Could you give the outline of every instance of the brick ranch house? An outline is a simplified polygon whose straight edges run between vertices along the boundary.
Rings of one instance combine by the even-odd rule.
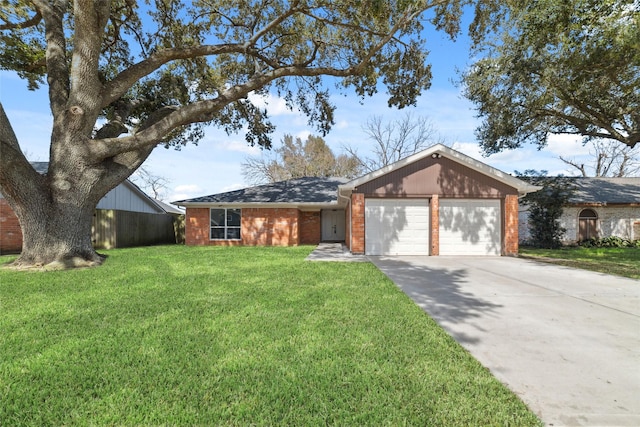
[[[594,238],[618,237],[630,240],[640,240],[640,177],[606,178],[576,177],[571,178],[563,177],[563,181],[569,179],[574,191],[563,211],[559,221],[561,226],[566,229],[563,239],[563,244],[570,244]],[[526,206],[522,206],[519,216],[520,229],[519,233],[521,242],[526,242],[529,237],[528,220],[528,213]]]
[[[515,255],[518,250],[518,197],[540,189],[452,149],[439,144],[352,181],[339,178],[302,178],[174,202],[186,208],[186,245],[281,245],[317,244],[322,241],[344,242],[353,254],[385,255]]]

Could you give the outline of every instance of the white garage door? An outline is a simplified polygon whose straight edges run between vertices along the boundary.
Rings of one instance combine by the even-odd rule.
[[[439,205],[439,246],[441,255],[501,255],[501,241],[500,200],[441,199]]]
[[[429,255],[429,203],[427,199],[365,199],[365,253],[369,255]]]

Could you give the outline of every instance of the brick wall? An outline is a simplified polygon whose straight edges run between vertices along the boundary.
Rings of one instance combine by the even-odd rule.
[[[300,244],[318,244],[321,240],[321,212],[317,211],[318,212],[300,212]]]
[[[242,208],[241,233],[241,240],[210,240],[210,223],[209,208],[186,208],[186,245],[209,245],[222,246],[245,245],[250,246],[254,245],[263,246],[292,246],[300,244],[301,240],[300,232],[301,212],[294,208]],[[320,223],[318,211],[318,228]],[[319,230],[317,238],[319,239]]]
[[[640,235],[634,234],[634,223],[640,222],[640,207],[636,206],[623,206],[573,207],[563,208],[563,214],[560,219],[560,225],[566,229],[563,241],[565,243],[573,243],[577,241],[578,237],[579,215],[582,210],[586,208],[592,209],[598,216],[597,223],[598,237],[607,237],[614,236],[631,240],[640,239]]]
[[[18,219],[12,209],[4,198],[0,198],[0,254],[19,253],[22,248],[22,233]]]
[[[571,244],[576,242],[578,238],[579,214],[583,209],[588,208],[594,210],[598,216],[597,223],[598,236],[602,237],[615,236],[631,240],[640,239],[640,232],[634,231],[639,228],[635,224],[640,223],[640,207],[636,206],[593,206],[583,207],[569,206],[563,208],[563,214],[560,219],[560,224],[566,231],[562,240],[564,244]],[[521,242],[526,240],[531,237],[528,228],[528,212],[525,206],[520,212],[519,225],[520,232],[519,237]]]
[[[504,202],[504,240],[503,255],[514,256],[518,254],[518,218],[519,214],[518,209],[518,195],[507,195]]]
[[[439,255],[439,199],[438,195],[433,195],[431,199],[430,206],[431,224],[431,250],[430,255],[435,256]]]
[[[187,208],[185,215],[185,244],[190,246],[199,245],[205,245],[209,244],[210,228],[210,212],[208,208]]]
[[[353,193],[351,196],[351,243],[350,248],[352,253],[357,254],[363,254],[365,251],[365,201],[364,194],[360,193]]]

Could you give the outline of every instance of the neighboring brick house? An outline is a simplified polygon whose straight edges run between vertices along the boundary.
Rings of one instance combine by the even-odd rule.
[[[562,243],[571,244],[592,238],[618,237],[630,240],[640,240],[640,177],[606,178],[576,177],[562,177],[563,181],[569,179],[571,184],[575,189],[567,204],[563,209],[563,213],[559,221],[561,226],[566,229]],[[521,242],[526,242],[529,237],[528,214],[526,206],[522,206],[519,215]]]
[[[181,212],[174,207],[170,208],[145,194],[142,190],[129,180],[125,180],[101,199],[97,205],[92,224],[92,241],[96,248],[106,249],[120,247],[138,246],[167,243],[175,243],[180,232],[174,225],[179,222]],[[0,254],[19,253],[22,248],[22,231],[17,217],[0,192]],[[33,169],[42,174],[46,174],[48,167],[48,162],[32,162]]]
[[[351,181],[339,178],[302,178],[180,201],[172,203],[186,208],[186,245],[280,245],[285,246],[333,241],[344,242],[353,253],[373,255],[515,255],[518,250],[518,197],[538,188],[442,145],[438,144],[386,167]]]

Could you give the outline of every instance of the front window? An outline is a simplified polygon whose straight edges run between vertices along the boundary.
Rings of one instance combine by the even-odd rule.
[[[212,208],[210,211],[211,227],[211,231],[210,240],[241,240],[241,209]]]

